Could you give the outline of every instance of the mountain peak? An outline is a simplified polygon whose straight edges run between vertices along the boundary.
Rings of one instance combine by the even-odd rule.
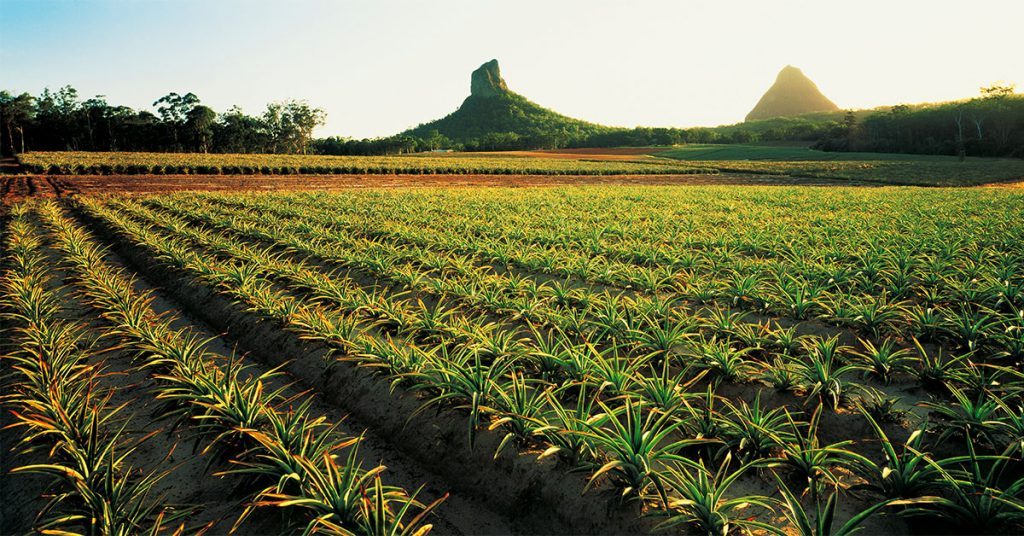
[[[787,64],[779,73],[775,82],[762,97],[752,111],[747,115],[745,120],[749,121],[784,116],[790,116],[813,112],[838,110],[838,106],[822,94],[816,85],[798,68]]]
[[[496,59],[492,59],[482,65],[471,74],[471,96],[488,97],[495,96],[509,92],[507,85],[500,75],[500,68]]]
[[[568,117],[545,108],[510,90],[502,78],[497,60],[490,60],[471,73],[471,93],[457,110],[440,119],[422,124],[403,133],[411,136],[424,137],[440,134],[448,139],[449,144],[464,144],[465,149],[502,149],[532,147],[549,147],[569,139],[581,139],[599,133],[611,132],[610,128]]]

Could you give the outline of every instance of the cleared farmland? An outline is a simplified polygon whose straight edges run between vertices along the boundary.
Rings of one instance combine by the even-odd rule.
[[[39,175],[183,176],[188,175],[379,175],[386,174],[423,175],[587,176],[757,175],[807,179],[921,186],[968,186],[1024,179],[1024,159],[969,158],[962,162],[950,156],[902,155],[870,153],[827,153],[800,147],[695,145],[671,148],[567,150],[560,152],[528,151],[485,153],[420,154],[396,156],[343,156],[244,154],[58,152],[32,152],[19,155],[19,161],[27,172]]]
[[[19,155],[19,160],[30,172],[38,174],[355,174],[478,174],[533,175],[594,175],[714,173],[713,168],[670,160],[651,159],[621,162],[591,159],[567,159],[518,156],[477,155],[472,157],[447,155],[367,156],[338,156],[266,154],[129,153],[92,152],[32,152]]]
[[[439,532],[642,532],[654,528],[720,533],[731,530],[804,532],[803,519],[858,524],[875,532],[1021,531],[1024,483],[1021,362],[1024,356],[1024,193],[1014,190],[591,186],[536,189],[434,189],[275,194],[179,194],[136,198],[92,197],[16,204],[4,222],[5,393],[14,427],[3,432],[32,461],[4,478],[60,497],[18,504],[53,530],[88,531],[89,518],[126,530],[244,526],[249,532],[414,533],[435,525]],[[124,455],[77,456],[99,442]],[[196,492],[183,498],[167,482],[192,482]],[[178,450],[186,450],[203,463],[176,466]],[[145,388],[124,391],[126,377]]]

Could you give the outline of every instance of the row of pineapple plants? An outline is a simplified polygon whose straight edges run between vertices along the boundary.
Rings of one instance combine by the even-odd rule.
[[[940,251],[912,254],[905,242],[898,250],[881,243],[854,257],[833,259],[831,268],[808,268],[807,254],[793,255],[783,261],[735,262],[726,256],[714,261],[674,264],[659,258],[637,263],[609,260],[598,247],[574,249],[558,245],[509,240],[509,234],[522,234],[527,222],[513,220],[513,227],[488,228],[486,237],[462,226],[481,221],[478,214],[424,220],[415,207],[356,217],[334,198],[297,196],[299,201],[281,203],[291,198],[277,198],[243,208],[293,217],[300,211],[303,222],[315,221],[347,233],[411,245],[437,253],[452,252],[469,255],[472,261],[497,263],[549,275],[574,278],[591,283],[637,289],[642,292],[674,295],[700,304],[711,301],[800,320],[817,317],[876,337],[882,333],[959,344],[975,349],[981,347],[1017,358],[1024,354],[1024,331],[1021,327],[1024,304],[1024,262],[1012,236],[1000,236],[998,245],[962,244],[958,250],[946,240]],[[416,219],[408,223],[390,224],[389,219]],[[638,251],[634,241],[625,250]],[[693,268],[704,263],[706,269]]]
[[[158,398],[170,404],[165,416],[193,426],[198,434],[208,440],[206,453],[233,466],[220,474],[240,476],[253,489],[250,502],[235,524],[242,524],[257,507],[296,511],[295,521],[303,531],[330,534],[424,534],[432,528],[423,520],[435,504],[424,506],[415,500],[416,494],[382,483],[383,465],[365,469],[359,455],[359,437],[340,437],[332,425],[310,411],[309,400],[293,406],[265,384],[272,373],[252,375],[237,361],[212,354],[196,336],[171,327],[172,319],[154,313],[150,306],[153,296],[136,291],[131,276],[105,260],[102,247],[78,224],[63,214],[55,204],[44,205],[40,210],[82,295],[113,327],[113,333],[139,354],[144,366],[152,370],[158,382]]]
[[[672,297],[640,297],[632,299],[607,293],[596,294],[580,288],[557,284],[538,284],[530,279],[481,271],[466,257],[433,255],[429,251],[396,249],[389,244],[372,241],[360,242],[312,223],[279,222],[266,215],[227,214],[214,224],[220,228],[278,242],[282,245],[367,270],[392,270],[391,280],[405,283],[425,291],[443,291],[450,295],[471,293],[474,301],[500,313],[515,315],[534,320],[544,319],[567,331],[581,331],[587,319],[581,310],[594,312],[603,334],[612,329],[621,337],[629,338],[630,334],[669,330],[683,323],[685,327],[700,323]],[[786,330],[778,334],[766,324],[742,325],[737,317],[713,308],[707,321],[732,331],[735,323],[737,333],[725,333],[753,348],[770,348],[776,338],[786,348],[796,347],[794,331]],[[891,372],[900,372],[916,348],[908,342],[899,348],[892,337],[880,338],[880,329],[862,330],[867,361],[878,368],[887,382]],[[1019,359],[1022,320],[1019,313],[1000,325],[999,338],[1006,346],[1001,352],[986,352],[970,335],[958,340],[973,361],[1011,364]],[[393,261],[396,256],[416,266],[401,265]],[[207,223],[213,224],[210,214],[198,210]],[[264,224],[269,220],[276,224],[271,231]],[[460,276],[462,281],[445,283]],[[320,237],[331,237],[330,242],[322,241]]]
[[[256,175],[389,174],[422,174],[581,175],[715,173],[712,167],[671,160],[652,160],[637,162],[491,156],[333,156],[319,155],[159,153],[121,152],[60,152],[31,152],[18,155],[20,163],[32,173],[61,175],[76,174],[135,174]]]
[[[743,315],[716,310],[706,318],[681,314],[679,310],[667,310],[669,302],[649,301],[587,296],[579,288],[575,299],[594,305],[595,314],[570,319],[546,309],[547,304],[561,298],[539,291],[523,298],[535,301],[524,306],[504,307],[459,294],[461,286],[485,287],[493,282],[480,278],[469,285],[452,284],[441,288],[446,296],[495,314],[527,317],[521,313],[527,309],[533,321],[566,333],[579,334],[592,341],[613,338],[633,346],[640,354],[665,355],[703,329],[705,337],[696,343],[688,356],[695,366],[705,368],[714,375],[738,380],[751,379],[758,370],[766,381],[783,388],[791,388],[803,377],[815,384],[828,385],[829,398],[836,400],[852,389],[846,387],[852,374],[858,370],[865,376],[887,383],[897,377],[915,376],[924,388],[954,380],[965,386],[983,386],[1002,377],[1013,377],[1012,369],[978,360],[970,353],[944,357],[941,352],[927,352],[918,344],[910,349],[897,348],[891,339],[876,344],[867,339],[861,339],[862,350],[852,353],[835,339],[801,339],[793,328],[773,328],[767,324],[746,324],[741,322]],[[406,281],[408,274],[400,270],[387,271],[376,270],[375,277],[400,283]],[[322,247],[315,247],[290,236],[283,243],[310,253],[325,254]],[[390,307],[381,313],[394,325],[417,324],[423,320],[400,321],[396,316],[397,307]],[[360,260],[349,255],[345,262],[357,261],[360,268],[371,270],[379,267],[365,258]],[[428,294],[436,289],[429,282],[415,288]],[[794,362],[792,357],[806,354],[810,359]],[[644,362],[630,359],[631,365],[640,369]],[[264,237],[275,233],[261,230],[256,232]],[[338,241],[330,245],[337,252]],[[414,278],[422,281],[427,277],[421,275]],[[471,270],[467,275],[480,275]]]
[[[485,352],[465,350],[453,352],[451,345],[439,345],[425,355],[441,355],[440,359],[425,357],[415,349],[395,345],[389,352],[381,352],[372,348],[361,357],[362,359],[377,360],[377,364],[393,368],[397,362],[407,367],[411,362],[414,366],[428,359],[431,370],[425,375],[420,371],[411,374],[400,370],[388,369],[397,374],[404,374],[423,388],[434,390],[437,396],[431,400],[447,402],[455,404],[459,401],[470,402],[470,407],[473,407],[472,401],[478,401],[475,405],[477,411],[490,415],[495,423],[500,423],[499,427],[506,426],[530,439],[535,433],[537,427],[529,424],[533,421],[528,418],[531,412],[523,409],[534,405],[537,400],[549,401],[549,397],[537,395],[546,391],[538,385],[531,385],[531,380],[537,379],[525,374],[520,376],[515,369],[515,360],[504,359],[496,360],[493,355],[488,359]],[[628,388],[626,393],[612,393],[617,396],[608,396],[604,392],[601,397],[595,399],[598,407],[615,404],[614,410],[602,413],[602,428],[606,431],[619,429],[633,432],[638,423],[645,423],[640,426],[663,426],[665,422],[652,424],[643,417],[659,416],[654,421],[659,421],[662,415],[673,415],[663,409],[654,409],[649,405],[644,409],[636,409],[647,405],[642,402],[632,403]],[[606,474],[616,475],[616,480],[621,484],[627,494],[640,493],[643,489],[653,487],[658,488],[658,482],[662,482],[662,476],[642,471],[637,472],[624,469],[623,459],[629,459],[628,450],[609,456],[606,450],[605,455],[614,458],[599,468],[595,474]],[[564,427],[556,427],[558,433],[553,434],[543,426],[538,427],[547,431],[553,447],[558,442],[567,441],[571,444],[569,448],[558,447],[552,453],[570,453],[575,451],[572,445],[586,445],[591,435],[597,433],[587,428],[578,426],[591,420],[582,418],[568,421]],[[1000,424],[988,427],[993,437],[1001,437],[990,448],[996,449],[1006,443],[1013,444],[1004,438],[1013,435],[1006,431],[1012,428],[1012,416],[1014,412],[1010,405],[1004,404],[1005,408],[1000,409]],[[713,395],[707,395],[705,403],[697,405],[684,405],[696,411],[688,421],[692,423],[709,422],[712,427],[722,424],[714,420],[722,416],[701,419],[701,410],[706,415],[720,415],[712,409],[717,398]],[[585,402],[590,398],[573,392],[573,388],[577,390],[587,384],[592,390],[595,383],[607,389],[605,382],[569,382],[565,383],[569,388],[568,400],[576,399],[578,412],[581,405],[585,407],[584,414],[589,414],[594,402],[588,407]],[[757,416],[759,421],[764,412],[760,409],[734,407],[733,413],[740,416],[737,420],[740,424],[738,428],[757,431],[757,427],[743,426],[743,419],[753,415]],[[497,412],[485,403],[488,399],[505,399],[511,408],[518,408],[513,411]],[[602,368],[613,370],[625,361],[597,353],[590,356],[598,361],[615,361],[616,363]],[[809,423],[798,424],[794,422],[792,436],[797,436],[796,430],[816,428]],[[784,440],[774,444],[768,439],[766,451],[770,454]],[[636,374],[636,370],[630,371],[626,370],[624,376],[651,378],[640,374]],[[822,506],[823,514],[829,510],[829,504],[833,504],[830,499],[825,499]],[[776,413],[772,416],[777,418],[774,426],[778,427],[783,416],[776,408]],[[438,384],[456,383],[447,389],[438,389]],[[951,458],[948,465],[952,465],[964,461],[957,458]],[[500,388],[505,371],[509,374],[505,379],[507,386]],[[611,424],[611,420],[621,423],[627,423],[621,427]],[[187,250],[182,249],[180,253],[170,254],[174,256],[184,255]],[[703,436],[700,442],[706,442],[711,436]],[[562,415],[566,414],[565,405],[561,405]],[[669,389],[669,393],[678,393],[678,389]],[[878,474],[891,474],[883,469]],[[919,511],[923,508],[919,504],[917,509],[908,511]],[[791,512],[796,519],[801,516],[797,513]],[[678,415],[674,415],[678,422],[683,422]],[[577,434],[572,433],[573,427],[577,428]],[[740,444],[751,444],[741,439]],[[136,228],[143,232],[149,232],[140,227]],[[674,462],[685,463],[668,457]],[[683,428],[681,424],[672,430]],[[686,444],[690,447],[696,447],[696,444]],[[684,448],[677,444],[673,448]],[[668,436],[655,434],[661,438]],[[574,453],[571,457],[581,457]],[[556,415],[559,410],[552,409]],[[749,457],[748,454],[743,453],[743,457]],[[517,441],[524,441],[521,436]],[[609,415],[617,417],[612,420]],[[785,508],[789,509],[790,501]],[[994,501],[999,504],[1005,504],[999,501]],[[669,485],[669,489],[677,489]],[[1002,417],[1002,411],[1007,414]],[[516,439],[514,433],[511,439]],[[1012,497],[1014,492],[1007,496]],[[469,384],[464,380],[470,380]],[[632,419],[633,425],[629,424]],[[425,377],[428,381],[423,381]],[[617,452],[612,448],[612,452]]]
[[[4,455],[38,458],[38,462],[13,467],[12,474],[31,473],[51,478],[48,497],[32,524],[39,533],[104,535],[155,534],[172,529],[176,519],[189,511],[161,506],[162,500],[151,491],[165,474],[133,468],[128,460],[147,438],[134,437],[127,429],[129,421],[124,406],[111,403],[111,392],[100,385],[98,377],[104,373],[104,363],[92,346],[87,328],[67,317],[60,298],[61,288],[49,269],[49,260],[27,204],[13,207],[4,237],[3,315],[8,322],[2,369],[10,389],[0,400],[5,410],[14,415],[11,429],[21,431],[16,451]]]

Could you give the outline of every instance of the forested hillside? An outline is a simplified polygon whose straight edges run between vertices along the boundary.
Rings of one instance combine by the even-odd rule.
[[[579,145],[593,135],[619,130],[564,116],[534,103],[523,96],[509,90],[501,76],[498,61],[490,60],[471,74],[471,92],[459,109],[445,117],[416,127],[402,134],[429,140],[436,139],[450,145],[454,143],[462,145],[465,149],[552,148]]]
[[[983,89],[981,97],[969,100],[913,107],[902,105],[876,111],[860,119],[850,116],[824,136],[816,147],[824,150],[939,154],[973,156],[997,156],[1024,157],[1024,95],[1014,94],[1012,86],[996,86]]]

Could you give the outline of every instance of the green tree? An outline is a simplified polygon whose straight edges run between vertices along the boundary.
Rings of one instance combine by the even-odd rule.
[[[103,141],[109,140],[110,129],[109,118],[110,107],[102,94],[83,102],[79,114],[85,126],[85,134],[87,142],[87,147],[92,150],[97,150],[105,147]]]
[[[195,106],[199,104],[200,100],[196,95],[190,92],[184,95],[180,95],[174,91],[152,103],[156,106],[162,120],[168,123],[184,123],[187,118],[188,112]]]
[[[186,132],[190,134],[196,151],[205,153],[209,151],[212,145],[214,132],[213,128],[216,118],[216,112],[212,109],[203,105],[196,105],[186,113],[185,128]]]
[[[34,98],[27,93],[22,93],[16,96],[6,91],[0,91],[0,122],[3,126],[3,134],[0,135],[3,139],[2,148],[5,154],[13,155],[18,147],[21,153],[25,151],[25,137],[24,133],[25,127],[32,119],[34,114]],[[16,145],[14,136],[17,132],[20,143]]]
[[[159,99],[153,103],[157,110],[170,136],[173,145],[173,149],[178,151],[182,150],[181,139],[185,130],[189,112],[201,101],[196,95],[190,92],[184,95],[173,92]]]
[[[39,132],[38,139],[41,145],[47,148],[60,150],[75,149],[79,148],[80,128],[78,121],[78,112],[80,107],[77,90],[71,86],[65,86],[54,92],[46,88],[36,100],[35,127]]]
[[[984,98],[1004,98],[1014,94],[1017,85],[1004,82],[996,82],[990,86],[981,88],[981,93]]]
[[[451,140],[447,137],[440,133],[437,129],[430,130],[422,139],[425,150],[435,150],[445,148],[451,144]]]
[[[226,112],[220,115],[213,126],[216,151],[238,153],[261,152],[271,151],[268,147],[269,141],[268,129],[264,121],[260,118],[245,114],[238,106],[234,106]]]
[[[893,147],[899,146],[905,134],[905,130],[903,127],[904,120],[910,112],[910,107],[904,104],[900,104],[891,107],[889,115],[892,122],[894,132]]]
[[[318,126],[324,124],[326,117],[325,111],[312,107],[305,101],[290,100],[268,104],[263,116],[263,120],[270,136],[273,152],[284,153],[306,153],[312,138],[312,132]]]
[[[1007,147],[1010,143],[1011,134],[1015,126],[1015,119],[1010,111],[1010,101],[1014,96],[1016,85],[1004,82],[996,82],[990,86],[981,88],[983,107],[988,109],[988,113],[992,118],[991,130],[994,135],[996,144],[1000,147]],[[979,138],[981,124],[978,124]]]

